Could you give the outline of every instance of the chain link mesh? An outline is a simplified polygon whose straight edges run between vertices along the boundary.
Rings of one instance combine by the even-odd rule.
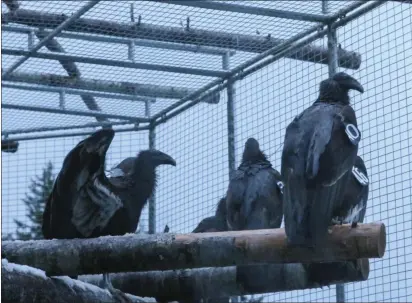
[[[102,1],[78,20],[84,20],[66,29],[54,39],[61,45],[60,53],[43,46],[38,52],[46,55],[60,54],[73,56],[82,79],[105,81],[105,85],[87,91],[111,94],[116,97],[93,96],[102,113],[141,118],[148,118],[160,113],[180,99],[220,77],[209,73],[224,73],[222,58],[230,49],[230,68],[234,68],[274,45],[263,43],[264,39],[289,39],[315,25],[309,22],[148,1]],[[359,153],[365,161],[371,183],[365,222],[383,221],[387,228],[387,250],[383,259],[370,260],[369,281],[345,284],[346,302],[406,302],[412,295],[412,239],[411,174],[412,125],[411,88],[409,84],[412,67],[412,5],[389,1],[377,8],[360,16],[337,30],[339,48],[360,54],[363,61],[358,70],[339,68],[361,81],[366,93],[351,95],[362,135]],[[156,192],[156,230],[161,233],[166,223],[174,233],[191,232],[200,220],[213,214],[216,205],[227,189],[229,170],[228,160],[227,91],[222,89],[218,103],[212,104],[201,102],[155,127],[155,147],[177,159],[176,169],[159,167],[159,180]],[[319,47],[301,49],[298,55],[306,61],[292,59],[296,50],[235,83],[235,164],[239,165],[244,143],[250,136],[256,138],[276,169],[280,171],[282,144],[286,127],[295,116],[316,100],[319,82],[328,77],[328,65],[312,63],[324,55],[321,51],[327,49],[327,37],[321,37],[311,44]],[[66,154],[84,136],[73,136],[73,132],[91,132],[97,128],[83,127],[87,123],[96,123],[95,117],[2,108],[2,131],[20,143],[17,153],[2,153],[2,236],[16,232],[15,219],[26,221],[27,212],[22,200],[28,192],[31,180],[51,161],[57,174]],[[7,70],[19,58],[12,51],[26,51],[41,40],[36,33],[43,27],[49,34],[58,24],[42,22],[63,15],[69,17],[85,5],[87,1],[19,1],[20,9],[29,10],[45,18],[27,18],[16,23],[10,22],[3,28],[2,49],[10,52],[2,55],[3,70]],[[54,78],[48,82],[38,78],[28,83],[21,80],[1,82],[33,88],[37,84],[54,88],[80,88],[71,84],[80,74],[60,82],[57,77],[67,77],[69,71],[61,65],[69,58],[62,61],[33,57],[22,64],[14,73],[34,75],[52,74]],[[108,152],[107,169],[149,146],[149,130],[117,132]],[[27,90],[5,86],[2,91],[2,103],[60,109],[59,92]],[[265,294],[264,302],[330,302],[335,301],[335,285],[326,288]],[[322,15],[322,1],[224,1],[232,4]],[[86,112],[90,109],[80,95],[65,93],[64,109]],[[141,100],[117,99],[137,95],[150,99],[166,86],[173,89],[173,99],[165,93],[149,106]],[[328,15],[333,15],[357,1],[328,1]],[[109,119],[120,124],[114,129],[123,130],[135,126],[135,122],[118,119]],[[149,69],[122,66],[119,62],[151,64]],[[146,209],[142,216],[140,229],[148,230],[148,215]],[[169,43],[168,49],[149,46],[147,41]],[[164,71],[168,66],[188,69],[185,73]],[[133,26],[142,26],[139,36],[131,35]],[[197,46],[197,50],[183,51],[175,47]],[[45,135],[52,135],[60,138],[28,140]],[[105,65],[92,63],[91,59],[106,59]],[[135,84],[152,85],[151,89],[137,89]],[[243,43],[243,35],[253,38],[254,43]],[[60,127],[55,131],[34,129]],[[193,40],[195,31],[204,33]],[[130,39],[136,39],[134,47],[130,47]],[[119,26],[109,30],[107,23]],[[2,3],[2,11],[8,13],[6,5]],[[169,46],[173,39],[180,43]],[[201,75],[206,70],[210,75]]]

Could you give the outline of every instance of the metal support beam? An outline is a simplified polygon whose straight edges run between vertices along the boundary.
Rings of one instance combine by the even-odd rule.
[[[149,234],[153,234],[156,233],[156,199],[155,194],[156,196],[156,191],[154,191],[148,202],[148,216],[149,214],[148,223],[148,229]],[[156,134],[155,130],[156,126],[154,123],[151,123],[149,127],[149,149],[155,149],[156,147]]]
[[[90,1],[76,12],[67,19],[60,23],[52,32],[29,51],[25,54],[23,58],[14,63],[11,67],[2,74],[2,78],[6,76],[12,72],[25,62],[25,61],[31,57],[42,47],[48,42],[52,39],[60,32],[71,25],[73,23],[80,17],[96,5],[100,0],[93,0]]]
[[[222,85],[222,79],[218,79],[213,81],[191,94],[183,98],[179,101],[163,110],[153,116],[153,119],[157,119],[161,118],[162,122],[156,122],[159,123],[163,123],[167,119],[166,114],[180,106],[190,100],[194,100],[191,103],[192,105],[187,104],[182,108],[190,108],[191,106],[199,102],[199,97],[207,96],[227,87],[227,83]],[[273,47],[243,63],[231,70],[231,75],[227,78],[231,78],[233,81],[233,76],[239,73],[243,73],[245,69],[253,65],[262,60],[271,54],[275,59],[277,53],[286,48],[295,42],[319,30],[317,26],[311,28],[306,31],[295,36],[279,45]],[[216,86],[218,86],[213,92],[207,91]],[[321,37],[320,32],[315,37]],[[283,54],[287,54],[289,52],[282,52]],[[183,109],[180,109],[176,112],[179,112]],[[175,113],[169,115],[175,116]],[[293,47],[292,50],[296,50]]]
[[[323,14],[327,14],[329,13],[329,9],[328,0],[322,0],[322,12]]]
[[[228,164],[229,179],[232,173],[236,169],[235,152],[235,125],[234,127],[235,119],[234,110],[235,90],[234,85],[236,84],[229,79],[230,82],[227,87],[227,126],[228,134],[227,132],[228,144]],[[227,55],[222,56],[222,68],[225,70],[230,70],[230,58],[229,54],[225,54]],[[236,296],[231,296],[230,301],[234,303],[239,302],[239,298]]]
[[[126,68],[130,68],[150,70],[166,72],[180,73],[213,77],[224,77],[229,73],[224,71],[212,70],[193,68],[165,65],[132,62],[126,61],[97,58],[63,54],[49,53],[32,53],[29,51],[5,48],[5,49],[2,48],[3,55],[25,56],[30,56],[34,58],[46,59],[59,61],[68,60],[74,62],[79,62],[89,64],[112,66]]]
[[[325,36],[327,34],[327,30],[318,28],[316,27],[295,36],[276,47],[274,47],[241,64],[231,71],[232,76],[228,76],[234,80],[242,79],[248,75],[278,60],[284,56],[299,51],[303,46],[307,46],[314,41]],[[223,82],[219,79],[213,81],[191,94],[153,116],[156,121],[156,125],[163,123],[200,102],[199,97],[218,92],[227,87],[229,81]],[[374,1],[357,10],[349,15],[332,24],[331,27],[335,29],[345,25],[360,16],[378,7],[387,1]],[[272,56],[269,59],[264,59],[270,55]],[[193,101],[186,103],[189,100]],[[262,60],[262,62],[256,63]]]
[[[130,124],[134,124],[134,122],[132,121],[122,121],[118,122],[94,122],[78,125],[61,126],[53,127],[39,127],[22,129],[2,130],[2,136],[8,136],[13,134],[15,135],[27,133],[45,132],[52,131],[60,131],[76,129],[92,128],[99,127],[117,126]]]
[[[351,13],[348,17],[346,11],[344,12],[340,12],[339,15],[341,18],[337,21],[331,24],[332,29],[336,29],[347,24],[353,20],[354,20],[370,11],[371,11],[384,4],[389,1],[387,0],[377,0],[375,1],[359,1],[363,4],[367,4],[362,7],[357,6],[356,8],[360,8]],[[356,6],[356,3],[353,5]],[[344,67],[342,66],[340,65],[340,67]]]
[[[35,106],[22,105],[3,103],[2,102],[1,107],[6,109],[25,110],[29,111],[40,112],[69,115],[84,116],[97,117],[117,119],[125,120],[129,120],[135,122],[150,122],[150,119],[137,117],[120,115],[103,113],[99,112],[90,111],[72,110],[64,110],[56,108]]]
[[[338,57],[337,38],[336,29],[333,29],[330,23],[327,27],[327,34],[328,56],[328,72],[330,79],[337,72],[338,66],[338,62],[337,55]],[[336,302],[341,303],[345,302],[345,287],[343,283],[338,283],[335,290],[336,294]],[[322,0],[322,11],[325,15],[329,13],[329,9],[328,0]]]
[[[337,59],[338,50],[337,41],[336,30],[331,28],[331,26],[328,26],[327,41],[329,52],[329,77],[331,77],[336,73],[338,68]]]
[[[63,32],[58,34],[57,37],[81,40],[88,41],[109,43],[118,44],[123,44],[128,45],[132,41],[135,46],[139,46],[143,47],[164,49],[188,52],[220,56],[225,55],[228,51],[231,56],[235,55],[237,51],[222,48],[197,45],[184,44],[167,42],[155,41],[140,39],[130,39],[105,36],[88,35],[76,33]],[[6,32],[23,33],[28,35],[32,32],[36,33],[40,30],[34,28],[24,27],[20,27],[8,25],[2,25],[1,30]],[[48,30],[47,33],[51,33]]]
[[[156,100],[155,98],[139,96],[128,95],[124,95],[105,93],[86,91],[78,89],[74,89],[63,87],[38,86],[31,86],[15,84],[2,82],[2,88],[18,89],[22,90],[44,92],[59,93],[63,92],[68,95],[90,96],[109,99],[123,100],[136,101],[146,102],[150,102],[154,103]]]
[[[121,82],[83,78],[79,79],[55,74],[35,74],[18,72],[14,72],[5,78],[3,82],[5,81],[43,85],[60,89],[74,89],[127,95],[133,98],[137,98],[137,95],[151,98],[180,99],[192,94],[195,90],[182,87],[170,86],[164,86],[127,82]],[[202,99],[202,102],[213,104],[219,103],[220,98],[220,94],[218,93],[206,98]],[[86,94],[89,92],[83,92]]]
[[[9,141],[16,140],[21,141],[36,140],[41,139],[62,138],[78,136],[87,136],[92,134],[96,131],[95,130],[91,131],[76,132],[64,133],[55,134],[39,135],[30,136],[18,137],[12,137],[15,139],[7,139],[1,141],[6,143]],[[115,130],[116,133],[138,131],[148,130],[149,127],[147,126],[138,127],[134,126],[135,127],[124,128]]]
[[[189,30],[179,27],[172,27],[148,24],[141,24],[137,27],[136,24],[123,24],[105,20],[81,18],[68,27],[65,31],[80,32],[91,34],[96,34],[126,38],[134,38],[167,42],[218,47],[233,49],[246,52],[261,53],[278,45],[282,44],[286,40],[270,37],[254,36],[212,31],[201,30],[192,28]],[[13,14],[7,13],[2,15],[4,22],[24,24],[30,26],[39,26],[53,28],[58,25],[62,19],[62,15],[39,12],[30,10],[19,9]],[[321,46],[309,45],[304,45],[302,49],[292,54],[285,54],[287,58],[324,64],[328,64],[327,53],[327,49]],[[359,53],[342,50],[339,53],[339,63],[341,67],[353,69],[358,69],[361,63],[361,58]]]
[[[235,116],[234,112],[235,92],[235,86],[234,88],[235,83],[230,78],[227,88],[227,119],[228,141],[228,153],[229,173],[229,177],[236,168],[235,153]],[[223,69],[230,70],[230,58],[228,54],[222,58],[222,63]]]
[[[260,7],[240,5],[240,4],[227,3],[220,1],[211,1],[207,0],[199,1],[186,1],[164,0],[153,0],[158,2],[179,5],[202,8],[224,11],[227,11],[254,15],[274,17],[287,19],[291,20],[295,20],[311,22],[319,22],[326,23],[330,21],[330,17],[319,15],[304,13],[281,10]]]

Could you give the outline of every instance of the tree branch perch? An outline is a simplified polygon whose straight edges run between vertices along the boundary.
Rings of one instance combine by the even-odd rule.
[[[313,267],[300,264],[269,264],[244,266],[240,269],[235,267],[211,268],[204,268],[188,270],[111,274],[111,281],[115,287],[125,292],[140,296],[155,297],[163,301],[180,300],[193,300],[217,298],[250,294],[255,294],[314,288],[335,284],[367,280],[369,273],[369,259],[361,259],[356,261],[325,263],[320,263]],[[98,275],[88,275],[79,277],[83,281],[97,285],[102,278]],[[317,272],[322,272],[322,279],[318,278]]]
[[[28,302],[35,303],[62,303],[85,302],[93,303],[108,302],[120,302],[111,295],[108,291],[87,283],[72,279],[68,277],[59,277],[49,278],[40,270],[17,264],[10,263],[3,259],[1,269],[2,274],[1,276],[2,302],[24,303]],[[126,295],[133,302],[147,302],[146,300],[142,300],[134,296]]]
[[[386,238],[385,227],[383,223],[372,223],[368,224],[360,224],[354,229],[349,225],[331,226],[327,245],[317,250],[287,246],[285,233],[283,229],[219,232],[195,234],[173,234],[139,235],[135,234],[115,237],[109,236],[90,239],[56,240],[22,241],[2,241],[2,257],[7,259],[11,262],[32,266],[46,271],[50,275],[70,275],[93,274],[107,272],[125,272],[163,270],[208,267],[218,267],[256,263],[297,263],[332,262],[368,258],[379,258],[383,256],[386,246]]]

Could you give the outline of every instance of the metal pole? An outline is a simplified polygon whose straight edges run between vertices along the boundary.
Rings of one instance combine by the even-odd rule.
[[[54,87],[43,85],[45,86],[32,86],[15,84],[7,83],[2,82],[2,88],[18,89],[23,90],[55,93],[59,93],[63,92],[68,95],[78,95],[83,96],[81,95],[97,97],[109,99],[124,100],[134,101],[151,102],[155,102],[156,98],[135,95],[131,95],[110,93],[105,93],[93,91],[87,91],[80,89],[75,89],[69,88],[62,86],[52,86]]]
[[[285,40],[269,36],[261,36],[241,34],[236,34],[228,32],[212,31],[194,28],[182,31],[182,27],[173,27],[160,25],[156,25],[145,23],[144,26],[138,26],[131,24],[118,23],[99,19],[93,19],[81,18],[72,25],[67,28],[66,31],[71,31],[127,38],[148,39],[169,42],[196,45],[211,46],[237,50],[246,52],[259,53],[259,54],[272,47],[283,43]],[[35,11],[19,10],[17,14],[11,14],[7,13],[2,17],[6,21],[30,26],[53,27],[60,22],[62,18],[60,14],[40,13]],[[303,47],[302,51],[291,54],[286,54],[288,58],[310,62],[314,62],[323,64],[327,64],[327,48],[315,45]],[[341,50],[340,55],[345,58],[345,68],[358,69],[361,62],[360,54],[351,51]],[[339,18],[346,12],[342,9],[337,16]]]
[[[310,22],[319,22],[326,23],[331,20],[327,16],[305,13],[282,10],[267,8],[245,5],[230,3],[226,3],[222,1],[211,1],[207,0],[199,1],[186,1],[164,0],[153,0],[158,2],[165,3],[202,8],[209,9],[242,13],[253,15],[265,16],[272,17],[289,19],[290,20],[294,20]]]
[[[8,138],[4,140],[2,140],[2,142],[15,141],[25,141],[32,140],[45,139],[58,138],[62,138],[78,136],[87,136],[92,134],[96,131],[94,130],[90,131],[76,132],[63,133],[55,134],[40,135],[28,136],[18,137]],[[150,128],[147,126],[139,127],[133,126],[135,127],[130,127],[126,128],[118,129],[115,130],[116,133],[125,132],[138,131],[143,130],[147,130]]]
[[[293,43],[304,38],[313,33],[319,30],[319,26],[315,26],[310,28],[306,31],[298,34],[282,43],[250,59],[231,70],[228,78],[235,76],[238,73],[242,73],[244,69],[245,69],[258,62],[266,58],[267,56],[272,55],[272,58],[277,56],[276,54],[289,47]],[[164,116],[169,112],[185,103],[190,100],[194,100],[210,89],[222,83],[222,79],[217,79],[204,86],[198,90],[182,98],[182,99],[175,103],[162,110],[153,116],[153,119],[158,119]],[[318,31],[317,36],[321,37]],[[306,44],[303,43],[301,46]],[[287,52],[282,52],[285,54]]]
[[[254,72],[283,57],[296,51],[300,48],[308,45],[314,41],[327,35],[327,29],[325,30],[317,26],[297,35],[253,58],[233,69],[229,77],[235,77],[236,80],[240,79]],[[182,98],[182,99],[163,110],[153,116],[153,119],[156,120],[156,126],[167,121],[167,120],[192,107],[201,101],[200,98],[207,90],[209,94],[216,93],[227,87],[227,81],[226,83],[220,79],[216,79],[209,83],[198,90]],[[378,7],[388,1],[375,1],[369,4],[346,17],[332,24],[332,28],[335,29],[345,25],[354,19]],[[256,62],[266,59],[260,63]],[[272,57],[264,59],[270,55]],[[300,43],[296,41],[301,40]]]
[[[230,78],[227,87],[227,118],[228,140],[228,145],[229,175],[234,171],[236,166],[235,155],[235,141],[234,110],[235,90],[234,85],[235,83]],[[228,70],[230,69],[230,58],[229,54],[225,54],[222,59],[222,63],[223,69]]]
[[[336,30],[329,24],[327,27],[327,34],[328,56],[328,74],[330,78],[337,72],[338,67],[338,63],[337,42]],[[345,302],[345,288],[344,284],[336,284],[336,302],[341,303]],[[328,0],[322,0],[322,14],[328,14],[329,12]]]
[[[153,234],[156,233],[156,207],[155,190],[152,195],[149,199],[148,206],[148,212],[149,216],[148,221],[149,225],[148,230],[149,234]],[[149,126],[149,149],[155,149],[155,141],[156,137],[155,128],[156,126],[153,121],[152,121]],[[146,114],[149,118],[151,115],[151,104],[147,102],[146,109]]]
[[[63,22],[58,26],[46,37],[42,40],[28,52],[24,56],[24,57],[19,60],[8,69],[2,74],[3,78],[12,72],[21,65],[43,46],[52,39],[63,30],[74,22],[81,16],[95,6],[100,0],[91,0],[84,6],[75,13],[69,18]]]
[[[235,154],[235,138],[234,115],[234,104],[235,94],[234,81],[228,79],[229,82],[227,86],[227,117],[228,153],[229,174],[229,178],[234,170],[236,169]],[[230,54],[228,53],[222,56],[222,68],[225,70],[230,70]],[[239,296],[231,296],[231,302],[239,302]]]
[[[328,4],[328,0],[322,0],[322,14],[327,14],[329,13]]]
[[[2,81],[23,83],[28,84],[43,85],[49,87],[53,87],[61,89],[65,88],[99,92],[99,93],[104,92],[116,94],[133,96],[135,99],[137,95],[154,98],[180,99],[194,92],[196,90],[185,87],[169,86],[137,83],[121,81],[115,81],[98,79],[82,78],[75,78],[53,74],[35,74],[20,72],[14,72],[5,79],[2,79]],[[215,104],[219,103],[220,94],[216,94],[202,101]]]
[[[136,46],[140,46],[144,47],[166,49],[189,52],[213,55],[220,56],[224,55],[228,51],[229,51],[231,56],[235,55],[237,51],[233,50],[227,50],[223,48],[212,47],[197,45],[168,42],[157,41],[142,39],[132,39],[122,38],[107,36],[99,36],[86,34],[63,32],[65,33],[59,33],[56,37],[89,41],[110,43],[119,44],[129,44],[131,40]],[[31,30],[32,32],[37,33],[41,30],[15,26],[9,25],[2,25],[1,30],[6,32],[10,32],[26,34],[30,34]],[[51,31],[46,31],[47,35]]]
[[[71,110],[63,109],[48,107],[35,106],[25,105],[2,103],[0,108],[10,109],[21,110],[50,113],[59,114],[72,115],[81,116],[96,117],[112,119],[129,120],[135,122],[150,122],[151,120],[147,118],[142,118],[130,116],[111,114],[104,113],[93,111]]]
[[[134,122],[132,121],[123,121],[117,122],[109,121],[107,122],[93,122],[84,124],[74,125],[63,126],[51,127],[42,127],[28,128],[16,129],[6,130],[2,130],[2,135],[5,136],[13,134],[18,134],[16,135],[27,133],[47,132],[54,131],[60,131],[65,130],[80,129],[100,127],[109,127],[125,125],[130,124],[134,124]]]
[[[2,53],[5,55],[21,56],[44,59],[63,61],[68,61],[91,64],[126,68],[130,68],[150,70],[166,72],[180,73],[213,77],[224,77],[228,75],[229,71],[212,70],[196,68],[192,68],[176,66],[133,62],[127,61],[106,59],[65,54],[57,53],[49,53],[39,52],[31,54],[31,51],[21,50],[6,48],[2,49]],[[7,76],[9,74],[8,70],[3,77]]]

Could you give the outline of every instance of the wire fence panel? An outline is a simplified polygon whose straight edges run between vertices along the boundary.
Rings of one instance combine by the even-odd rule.
[[[171,3],[167,1],[101,1],[66,28],[9,75],[2,79],[2,140],[16,140],[20,144],[16,153],[2,153],[2,237],[15,234],[17,227],[15,220],[29,222],[23,200],[30,191],[30,183],[51,161],[54,175],[60,170],[65,156],[79,141],[105,123],[112,124],[117,132],[107,155],[106,170],[149,146],[149,127],[153,127],[154,147],[172,156],[178,164],[175,168],[159,166],[154,210],[151,217],[146,206],[138,228],[148,232],[150,218],[154,218],[156,232],[162,232],[166,224],[174,234],[191,232],[202,219],[213,215],[218,202],[225,194],[228,186],[230,161],[237,167],[240,163],[245,141],[254,136],[276,170],[281,171],[281,157],[286,126],[317,99],[319,82],[329,77],[328,57],[330,53],[325,25],[318,23],[335,16],[334,24],[346,24],[336,29],[339,59],[338,71],[344,71],[356,78],[365,88],[365,94],[351,93],[351,100],[362,135],[359,154],[365,161],[370,181],[370,190],[365,222],[383,221],[387,228],[387,249],[383,259],[370,260],[370,272],[368,281],[345,284],[346,302],[405,302],[412,297],[412,220],[411,187],[412,113],[410,80],[412,76],[412,5],[395,1],[386,1],[348,21],[351,9],[374,4],[355,1],[214,1]],[[69,17],[83,7],[88,1],[19,1],[19,8],[1,3],[5,22],[2,26],[3,73]],[[263,295],[265,302],[336,302],[336,286]],[[275,50],[271,54],[254,62],[255,72],[249,61],[269,49]],[[220,91],[211,97],[202,95],[205,85]],[[227,81],[229,76],[235,76],[233,96]],[[229,96],[233,97],[233,114]]]
[[[371,270],[368,281],[347,285],[346,296],[348,301],[368,302],[380,302],[384,301],[399,302],[410,301],[412,295],[411,286],[412,252],[408,249],[412,242],[411,176],[412,172],[411,158],[412,138],[412,107],[410,103],[412,92],[409,82],[412,74],[412,34],[412,6],[389,1],[387,4],[353,21],[338,31],[338,39],[342,46],[362,53],[362,68],[351,73],[365,86],[365,94],[353,96],[353,105],[359,118],[362,137],[359,153],[365,161],[370,177],[370,189],[365,222],[382,221],[387,227],[387,248],[383,259],[371,260]]]
[[[328,66],[310,63],[285,58],[277,61],[269,66],[265,67],[236,84],[237,89],[236,110],[236,153],[237,165],[239,165],[245,141],[252,136],[258,140],[262,149],[268,157],[275,169],[281,172],[281,159],[285,130],[288,125],[295,117],[316,100],[318,93],[318,86],[320,81],[328,77]],[[315,302],[331,302],[335,300],[335,286],[329,288],[278,293],[273,295],[265,294],[264,302]],[[317,45],[327,47],[326,38],[313,42]],[[285,227],[283,221],[281,227]],[[320,55],[315,52],[314,56]]]
[[[32,180],[35,180],[35,176],[41,176],[43,170],[50,161],[54,167],[52,171],[55,176],[60,171],[64,159],[67,154],[78,142],[85,137],[74,137],[21,141],[19,143],[19,147],[17,153],[2,153],[2,237],[16,232],[15,219],[30,224],[27,218],[27,209],[22,201],[26,196],[26,194],[32,194],[30,187]],[[148,148],[148,131],[141,131],[139,132],[117,133],[114,138],[107,154],[106,169],[107,170],[116,165],[125,158],[136,155],[140,150]],[[142,214],[142,227],[147,229],[147,211]]]
[[[203,104],[192,108],[156,128],[156,148],[173,156],[177,162],[177,169],[165,169],[159,175],[160,179],[156,192],[157,216],[157,232],[161,232],[166,224],[170,227],[171,232],[191,232],[203,218],[213,215],[218,202],[225,194],[229,175],[227,139],[226,112],[226,93],[222,91],[222,102],[218,106]]]

